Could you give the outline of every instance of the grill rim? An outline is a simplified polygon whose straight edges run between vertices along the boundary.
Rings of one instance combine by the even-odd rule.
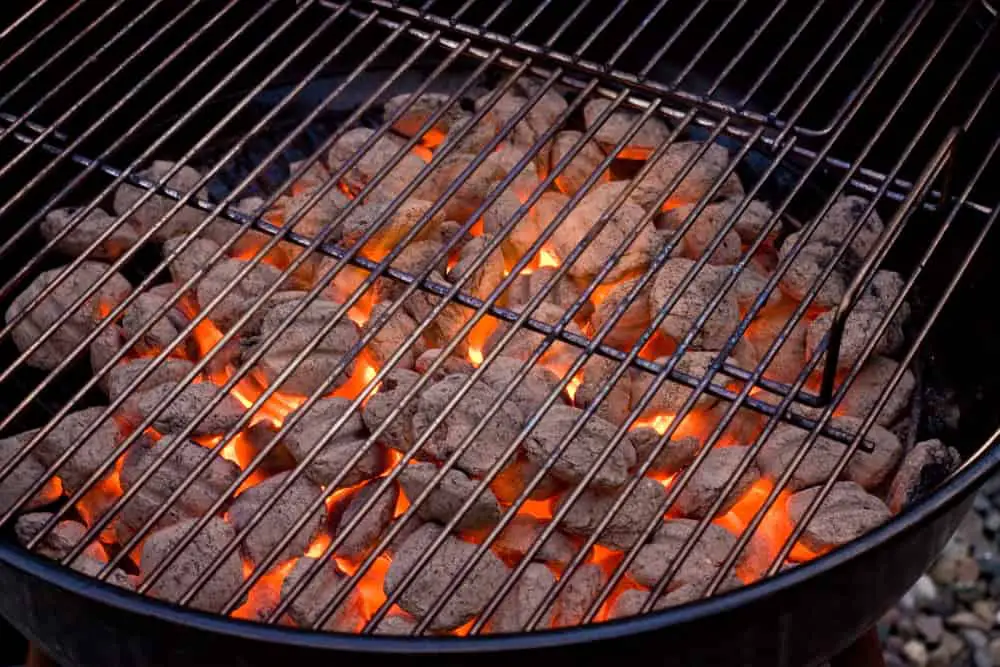
[[[0,541],[0,562],[85,598],[117,609],[194,629],[246,639],[274,641],[282,644],[321,650],[346,650],[375,654],[392,653],[398,650],[420,654],[477,652],[482,649],[513,650],[557,648],[586,641],[615,639],[700,620],[744,607],[809,581],[818,582],[821,577],[917,529],[930,527],[932,521],[957,508],[992,474],[1000,470],[1000,432],[999,428],[981,446],[982,456],[972,459],[972,465],[960,469],[929,496],[865,535],[821,557],[732,591],[717,594],[678,606],[604,622],[504,635],[479,634],[461,637],[367,635],[285,627],[232,618],[177,605],[117,587],[65,567],[11,542]]]

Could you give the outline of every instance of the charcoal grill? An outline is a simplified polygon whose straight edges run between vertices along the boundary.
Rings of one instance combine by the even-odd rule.
[[[182,8],[123,0],[105,6],[49,0],[5,17],[0,44],[8,85],[0,98],[1,177],[5,189],[4,308],[44,269],[78,265],[104,238],[67,263],[37,229],[51,209],[75,205],[77,223],[126,183],[143,189],[141,203],[160,196],[176,202],[145,238],[189,206],[209,215],[161,260],[151,244],[136,244],[110,263],[136,285],[53,369],[40,372],[25,362],[67,319],[62,316],[23,350],[10,340],[17,316],[0,329],[6,388],[0,430],[5,436],[39,428],[0,469],[6,479],[72,411],[106,403],[99,384],[132,343],[91,373],[86,350],[215,221],[230,223],[233,236],[157,310],[162,317],[248,232],[267,238],[236,277],[177,334],[175,345],[194,334],[230,290],[280,243],[302,249],[283,275],[322,255],[329,261],[289,321],[347,267],[361,269],[362,280],[279,377],[250,398],[248,411],[205,449],[205,458],[91,578],[67,567],[110,526],[116,511],[89,517],[86,535],[57,564],[29,553],[99,485],[175,397],[232,344],[239,330],[281,287],[271,284],[154,409],[63,499],[25,549],[0,541],[1,613],[63,664],[250,663],[380,655],[428,663],[532,659],[604,660],[641,646],[686,662],[801,665],[828,658],[866,630],[927,566],[959,522],[976,487],[1000,461],[995,419],[979,396],[997,396],[991,341],[998,322],[981,307],[993,275],[982,261],[998,208],[989,189],[999,139],[988,120],[996,102],[996,12],[987,2],[852,3],[658,2],[579,3],[568,13],[556,3],[414,2],[193,2]],[[190,608],[215,571],[210,567],[172,606],[147,595],[201,529],[247,481],[405,301],[422,294],[438,297],[430,316],[371,376],[279,487],[287,490],[384,380],[438,313],[457,304],[471,315],[396,408],[397,417],[481,321],[508,323],[507,339],[527,330],[540,340],[482,421],[441,464],[439,482],[551,346],[579,351],[551,393],[443,528],[454,529],[552,405],[563,400],[590,359],[606,358],[614,370],[558,446],[567,448],[625,373],[644,373],[653,382],[577,486],[570,486],[547,527],[459,637],[432,637],[427,626],[556,463],[550,456],[412,631],[421,637],[370,636],[446,537],[442,532],[356,635],[319,632],[400,535],[431,492],[421,492],[305,628],[279,627],[285,613],[430,437],[430,430],[375,483],[381,485],[339,535],[310,552],[318,561],[258,624],[230,618],[365,453],[361,449],[255,565],[216,615]],[[556,323],[533,317],[555,280],[518,310],[499,299],[571,212],[563,209],[486,298],[469,291],[470,270],[453,282],[391,266],[405,247],[550,89],[564,93],[570,104],[448,242],[453,247],[565,123],[579,125],[584,102],[600,97],[639,116],[570,203],[580,200],[648,118],[665,119],[672,130],[634,177],[634,185],[677,140],[696,139],[703,148],[669,181],[643,223],[657,213],[710,145],[726,146],[730,161],[676,231],[681,238],[733,173],[744,180],[746,195],[666,305],[628,351],[604,343],[610,329],[669,258],[677,239],[659,249],[607,325],[580,335],[570,325],[639,232],[637,226]],[[612,504],[522,629],[533,630],[703,394],[727,406],[694,461],[671,481],[657,516],[615,564],[579,628],[487,636],[487,621],[665,381],[692,389],[648,456],[638,462]],[[677,368],[686,350],[771,232],[799,231],[802,244],[840,195],[861,192],[871,202],[838,248],[840,258],[877,208],[888,222],[834,310],[834,325],[793,383],[764,378],[766,368],[820,290],[833,265],[814,283],[757,367],[730,361],[731,352],[779,283],[773,275],[701,377]],[[538,84],[529,98],[404,237],[378,259],[360,251],[450,152],[444,144],[353,246],[336,243],[337,230],[446,113],[442,106],[316,236],[293,230],[305,211],[338,188],[342,178],[409,107],[390,114],[381,106],[390,94],[444,90],[456,106],[482,83],[492,102],[469,112],[479,121],[501,95],[529,77]],[[870,448],[866,436],[906,368],[921,367],[911,438],[941,436],[962,451],[962,465],[899,517],[816,560],[778,573],[853,453]],[[401,286],[402,295],[372,319],[336,368],[267,442],[164,560],[144,574],[135,595],[100,582],[123,569],[165,512],[271,399],[300,362],[385,278]],[[764,426],[636,617],[600,623],[639,551],[733,421],[748,412],[763,415]],[[810,431],[789,467],[774,481],[697,603],[651,611],[771,433],[785,422]],[[766,567],[767,579],[728,593],[717,591],[820,435],[847,445],[814,501]],[[774,214],[664,363],[639,353],[752,199],[759,195],[773,201]],[[897,311],[913,308],[899,367],[856,433],[835,427],[833,414]],[[855,364],[839,369],[845,326],[878,271],[890,265],[906,280]],[[308,205],[278,225],[266,213],[347,130],[361,124],[375,133],[308,198]],[[175,434],[175,450],[226,395],[236,391],[287,327],[275,330],[220,383],[222,390]],[[594,133],[590,127],[472,262],[480,268]],[[8,533],[22,507],[99,427],[95,420],[0,517]],[[634,188],[626,188],[555,271],[559,278],[598,236]],[[172,343],[106,408],[105,419],[115,413],[174,348]],[[478,367],[433,423],[444,420],[499,354],[485,349]],[[212,562],[217,569],[275,504],[268,500]],[[196,165],[205,177],[187,192],[166,185],[183,164]],[[171,158],[177,166],[156,181],[137,174],[151,160]],[[116,502],[119,509],[156,473],[154,464]],[[264,199],[254,214],[234,206],[249,195]],[[957,404],[961,428],[941,417]],[[372,448],[385,428],[377,428],[365,441]],[[126,213],[103,236],[128,222]]]

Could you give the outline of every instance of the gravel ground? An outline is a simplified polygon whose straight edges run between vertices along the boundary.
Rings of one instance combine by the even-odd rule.
[[[974,507],[929,572],[924,575],[894,608],[885,615],[878,626],[888,667],[913,666],[943,667],[962,666],[987,667],[1000,666],[1000,476],[995,476],[976,498]]]

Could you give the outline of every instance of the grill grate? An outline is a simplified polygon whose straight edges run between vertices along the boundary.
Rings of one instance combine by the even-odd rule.
[[[714,56],[723,59],[714,79],[701,94],[685,89],[697,59],[683,67],[671,83],[659,83],[650,77],[666,52],[632,68],[642,51],[643,30],[625,30],[615,21],[649,27],[655,14],[636,13],[627,0],[619,3],[599,28],[630,36],[609,55],[596,27],[580,45],[573,21],[587,19],[586,2],[554,27],[545,20],[554,3],[539,3],[529,15],[513,5],[466,1],[460,11],[426,14],[400,3],[301,3],[280,9],[276,0],[245,8],[242,1],[193,3],[187,9],[166,9],[162,2],[147,3],[140,12],[133,3],[118,1],[0,98],[0,145],[12,152],[0,175],[13,182],[20,166],[41,160],[0,209],[6,219],[26,208],[31,212],[0,247],[15,265],[0,291],[8,303],[54,254],[55,239],[33,256],[19,254],[51,209],[71,203],[79,205],[76,222],[108,200],[121,182],[140,185],[145,193],[118,221],[68,265],[60,280],[156,192],[178,202],[147,232],[143,242],[191,203],[210,214],[0,420],[0,431],[8,433],[44,390],[63,380],[75,361],[218,217],[239,231],[179,287],[154,316],[162,317],[250,230],[266,232],[268,241],[175,338],[175,343],[189,337],[235,286],[280,243],[292,243],[303,250],[285,271],[288,276],[318,253],[330,259],[285,324],[258,342],[257,350],[232,370],[217,397],[176,433],[172,444],[103,515],[90,520],[87,535],[61,560],[69,566],[229,392],[235,392],[296,316],[346,267],[362,268],[367,275],[311,339],[218,441],[162,504],[100,569],[100,579],[126,563],[169,509],[267,404],[299,365],[385,275],[404,286],[401,295],[368,323],[341,363],[287,419],[158,565],[144,571],[139,593],[148,593],[210,520],[225,511],[228,503],[406,300],[422,291],[442,297],[415,331],[350,398],[350,409],[332,423],[244,527],[224,547],[178,602],[189,605],[263,518],[278,497],[294,485],[436,317],[453,304],[474,310],[420,380],[402,398],[389,420],[401,414],[479,322],[487,315],[511,324],[504,343],[526,329],[543,335],[495,403],[444,461],[426,490],[409,499],[410,505],[312,618],[312,627],[323,627],[373,569],[446,474],[552,345],[566,343],[581,351],[544,403],[505,448],[501,458],[475,481],[476,488],[367,622],[364,632],[374,632],[421,570],[511,459],[547,409],[559,401],[594,354],[616,362],[594,400],[414,628],[425,631],[572,442],[603,399],[633,367],[653,381],[576,487],[568,489],[552,519],[466,631],[477,634],[667,380],[693,388],[644,461],[640,461],[588,538],[578,547],[524,628],[532,629],[592,552],[607,528],[704,394],[722,399],[728,406],[691,465],[671,481],[655,520],[613,566],[583,621],[594,621],[624,578],[640,547],[656,529],[732,422],[747,408],[767,416],[762,429],[642,608],[647,612],[677,574],[716,513],[782,419],[811,430],[785,472],[773,484],[703,594],[715,593],[821,433],[849,443],[801,521],[770,562],[767,574],[777,574],[808,522],[865,438],[996,218],[996,208],[972,202],[973,192],[991,165],[998,138],[989,136],[971,171],[956,174],[952,158],[961,137],[978,129],[977,121],[993,101],[996,74],[957,121],[947,112],[994,44],[995,17],[980,3],[917,3],[889,27],[892,37],[846,96],[832,106],[824,89],[825,76],[849,65],[856,40],[887,11],[883,3],[858,2],[844,13],[815,56],[816,69],[784,90],[778,107],[757,107],[757,91],[767,88],[762,81],[774,68],[750,78],[742,57],[766,38],[791,3],[778,3],[771,13],[754,14],[761,30]],[[725,140],[732,147],[729,164],[679,227],[677,239],[691,227],[727,178],[757,153],[769,157],[740,206],[744,208],[780,173],[794,180],[745,256],[747,259],[801,204],[817,178],[831,183],[801,221],[802,244],[842,192],[858,188],[873,195],[873,201],[840,245],[841,256],[875,208],[895,199],[889,223],[846,290],[828,344],[820,346],[793,383],[787,385],[763,379],[764,370],[811,302],[835,263],[812,286],[758,367],[748,370],[726,361],[741,336],[777,287],[779,272],[743,316],[738,327],[702,377],[684,373],[677,366],[691,343],[748,261],[740,261],[666,363],[655,363],[638,355],[685,288],[706,264],[743,209],[737,209],[666,305],[627,353],[602,343],[614,324],[664,265],[678,241],[668,242],[654,257],[611,321],[587,337],[566,330],[639,232],[639,226],[620,245],[608,262],[556,324],[532,318],[554,280],[519,312],[502,307],[498,297],[541,250],[586,192],[648,117],[669,117],[675,128],[555,273],[561,278],[662,154],[681,138],[696,137],[704,143],[664,189],[642,224],[661,209],[688,171],[714,142]],[[590,138],[600,121],[553,169],[473,262],[473,269],[450,285],[433,279],[432,267],[412,274],[391,267],[405,247],[543,96],[557,84],[577,92],[558,122],[542,134],[436,258],[445,261],[449,251],[583,103],[596,95],[612,100],[603,118],[620,107],[642,111],[627,135],[509,271],[509,276],[486,298],[475,297],[466,288],[474,269],[481,266]],[[448,76],[452,105],[479,86],[485,74],[496,77],[490,101],[475,114],[482,118],[507,90],[534,74],[542,83],[436,203],[380,260],[360,256],[360,249],[449,154],[447,146],[438,150],[414,182],[408,184],[379,219],[348,249],[327,241],[368,194],[376,193],[391,169],[410,153],[448,108],[433,113],[351,203],[313,237],[292,231],[307,210],[339,187],[339,182],[396,120],[377,112],[387,93],[413,71],[427,72],[411,89],[415,97]],[[64,56],[114,25],[115,40],[131,44],[135,25],[165,15],[174,17],[144,43],[159,51],[161,36],[173,36],[175,48],[159,60],[164,71],[217,31],[227,35],[181,81],[135,119],[116,131],[117,111],[155,83],[158,69],[129,80],[111,105],[98,90],[61,109],[58,85],[28,105],[17,94],[34,86]],[[983,214],[981,231],[938,301],[912,334],[900,365],[857,434],[831,427],[832,414],[963,210]],[[923,205],[931,208],[932,237],[921,248],[905,286],[844,376],[837,376],[839,336],[858,298]],[[73,490],[27,546],[38,546],[60,520],[115,470],[116,462],[151,428],[166,405],[221,354],[255,313],[280,289],[278,282],[256,295],[254,303],[167,395]],[[488,352],[468,381],[387,473],[343,530],[314,554],[316,561],[265,618],[276,623],[329,563],[346,537],[398,481],[399,475],[499,354],[503,344]],[[369,125],[376,132],[308,198],[309,204],[278,226],[264,214],[350,127]],[[280,559],[282,552],[343,485],[349,471],[387,431],[384,423],[287,529],[218,611],[232,613]],[[151,319],[0,467],[0,480],[10,477],[151,327]],[[47,465],[47,472],[0,516],[3,525],[114,415],[152,372],[169,358],[173,343],[158,351],[147,368],[77,437],[75,445]],[[0,31],[0,41],[24,39],[0,69],[14,68],[42,44],[46,31],[25,31],[51,12],[47,26],[54,32],[72,19],[77,7],[44,2]],[[977,41],[967,42],[955,76],[937,90],[941,100],[925,118],[902,120],[908,102],[942,65],[945,54],[971,25],[979,26]],[[892,71],[920,30],[938,30],[934,45],[906,79]],[[881,139],[907,128],[897,162],[873,172],[860,167]],[[351,70],[310,99],[311,85],[360,44],[377,44]],[[69,318],[61,315],[0,373],[0,384],[15,379],[33,353]],[[119,72],[127,72],[128,61],[107,65],[96,50],[94,59],[73,67],[64,84],[98,68],[100,81],[119,83]],[[177,152],[177,165],[157,182],[137,176],[138,169],[164,152]],[[164,185],[185,162],[197,163],[204,176],[189,192],[179,192]],[[879,127],[854,127],[859,108],[889,97],[888,111]],[[729,77],[754,82],[735,106],[718,95]],[[397,68],[359,87],[388,53],[403,52]],[[199,100],[164,126],[157,118],[180,97]],[[833,9],[818,2],[795,36],[804,36]],[[214,7],[215,13],[202,13],[197,29],[177,36],[196,6]],[[235,208],[235,201],[252,194],[265,199],[252,216]],[[715,35],[749,15],[741,1]],[[708,2],[683,15],[677,34],[698,22],[698,13]],[[805,390],[811,372],[825,364],[818,393]],[[6,341],[30,307],[7,320],[0,337]],[[141,243],[126,251],[111,266],[135,264]],[[847,161],[831,157],[846,140],[858,147]],[[246,41],[266,22],[268,37],[243,50]],[[234,95],[230,85],[250,75],[254,84]],[[739,381],[734,389],[715,380],[718,370]],[[285,124],[284,112],[300,104],[306,111]],[[30,301],[36,307],[56,287],[58,280]],[[767,389],[779,398],[769,403],[753,395]],[[820,406],[819,416],[805,417],[802,406]],[[714,50],[713,38],[696,54],[699,59]],[[77,299],[78,305],[99,290],[99,283]],[[221,100],[226,111],[213,114],[212,105]],[[104,143],[96,140],[111,131],[117,135]],[[949,22],[930,24],[948,11]],[[219,140],[230,135],[226,148],[218,150]],[[825,112],[817,114],[811,105],[823,103]],[[515,26],[508,34],[492,25]],[[257,71],[258,58],[272,64]]]

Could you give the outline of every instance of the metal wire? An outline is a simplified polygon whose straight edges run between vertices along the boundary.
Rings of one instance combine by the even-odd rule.
[[[500,520],[437,599],[426,616],[418,620],[416,634],[423,633],[562,454],[596,412],[615,384],[632,366],[656,373],[649,387],[616,431],[594,464],[574,488],[568,489],[556,513],[474,622],[471,633],[480,632],[533,556],[584,492],[591,481],[666,380],[682,379],[692,390],[673,422],[626,485],[620,489],[611,509],[585,541],[557,581],[556,586],[546,594],[525,629],[534,628],[575,571],[588,557],[589,552],[699,398],[706,394],[732,399],[697,458],[670,486],[656,522],[671,505],[741,408],[754,407],[755,399],[749,396],[753,386],[771,387],[760,378],[787,335],[803,316],[813,298],[874,210],[874,200],[841,242],[834,259],[811,287],[755,370],[727,369],[746,382],[737,391],[715,385],[712,380],[718,371],[727,371],[726,357],[760,310],[793,260],[840,194],[864,171],[860,163],[902,108],[917,83],[975,2],[966,3],[877,128],[870,134],[871,142],[862,149],[862,157],[847,166],[818,214],[805,225],[793,250],[784,258],[703,377],[686,376],[675,369],[682,356],[747,265],[749,259],[779,224],[786,209],[816,169],[821,169],[838,138],[892,66],[914,33],[930,12],[931,1],[916,4],[880,57],[858,82],[855,95],[835,114],[835,123],[824,146],[813,154],[813,159],[723,284],[707,303],[687,334],[678,342],[677,352],[664,365],[641,361],[639,353],[783,158],[801,151],[797,141],[808,133],[798,131],[797,121],[814,99],[818,89],[811,90],[780,126],[777,136],[767,131],[776,124],[761,118],[741,135],[744,140],[708,190],[686,217],[672,240],[658,252],[609,320],[592,337],[567,335],[566,329],[633,241],[717,137],[729,135],[736,120],[747,120],[734,112],[707,127],[712,128],[703,145],[671,180],[655,204],[615,250],[609,261],[555,324],[532,320],[534,311],[596,237],[657,161],[687,129],[697,126],[704,120],[698,107],[690,107],[668,138],[655,151],[631,184],[601,214],[582,241],[563,261],[539,292],[518,313],[497,307],[497,301],[580,201],[597,184],[599,176],[617,153],[650,117],[662,115],[668,95],[644,101],[628,132],[487,298],[477,299],[463,296],[462,288],[614,111],[634,105],[633,87],[620,88],[616,91],[601,88],[602,78],[595,77],[579,86],[580,93],[561,115],[561,120],[543,132],[511,172],[459,228],[464,234],[540,151],[544,149],[565,120],[593,95],[610,93],[612,102],[569,151],[552,169],[509,221],[488,242],[472,267],[450,286],[434,283],[430,275],[436,262],[428,262],[427,269],[409,276],[390,268],[407,244],[415,239],[493,150],[555,85],[566,80],[567,71],[576,68],[581,55],[598,37],[599,31],[589,36],[580,51],[564,63],[555,57],[556,67],[547,73],[542,84],[504,125],[490,144],[468,165],[404,238],[378,263],[358,255],[368,240],[373,237],[398,208],[454,149],[458,142],[435,151],[432,160],[388,207],[379,220],[347,251],[325,241],[363,201],[366,194],[376,192],[380,183],[488,67],[499,65],[514,71],[493,89],[483,107],[478,107],[473,120],[481,119],[501,96],[512,89],[524,75],[537,70],[537,62],[552,59],[551,47],[583,11],[586,3],[580,4],[537,52],[518,62],[507,54],[524,46],[498,48],[478,54],[471,34],[458,43],[443,37],[449,30],[456,30],[454,20],[445,26],[427,12],[433,3],[427,3],[419,12],[380,0],[369,2],[379,9],[362,13],[350,3],[339,3],[338,9],[277,67],[261,79],[197,144],[203,147],[234,119],[237,112],[251,101],[297,55],[338,18],[360,14],[364,17],[348,39],[309,70],[278,105],[207,171],[192,192],[176,192],[165,186],[166,182],[195,156],[197,147],[186,154],[156,183],[140,183],[132,173],[188,121],[197,109],[185,114],[165,134],[123,171],[104,167],[111,150],[105,151],[99,159],[85,162],[86,172],[107,171],[115,177],[113,183],[81,210],[63,233],[64,236],[114,188],[126,181],[151,187],[130,210],[119,217],[115,224],[90,245],[31,305],[36,305],[53,292],[58,284],[151,196],[164,195],[178,202],[142,237],[143,242],[190,203],[211,213],[185,239],[181,246],[159,264],[157,271],[168,266],[217,216],[240,222],[238,232],[205,266],[181,285],[171,299],[140,329],[102,369],[95,369],[94,377],[36,434],[16,457],[0,468],[1,483],[60,422],[83,396],[117,363],[154,323],[179,301],[184,293],[226,256],[226,253],[246,231],[260,229],[272,236],[251,260],[247,261],[235,279],[209,303],[203,305],[197,316],[151,363],[81,436],[77,445],[64,452],[22,498],[0,518],[0,525],[11,520],[19,506],[38,491],[167,356],[173,345],[184,340],[239,283],[280,242],[290,241],[305,249],[282,273],[288,277],[317,252],[336,259],[308,291],[287,321],[264,341],[219,388],[217,397],[197,413],[169,446],[103,516],[95,518],[82,539],[61,562],[69,565],[156,472],[200,422],[254,368],[270,346],[348,264],[365,268],[370,272],[347,301],[253,403],[244,415],[213,447],[208,448],[200,462],[102,570],[98,578],[106,578],[141,542],[175,501],[195,482],[230,440],[246,426],[297,367],[343,319],[377,279],[387,276],[399,280],[406,286],[399,298],[389,304],[387,311],[371,320],[358,343],[345,355],[327,381],[307,397],[301,407],[287,418],[211,509],[196,521],[165,560],[145,573],[139,592],[147,592],[198,533],[279,444],[281,437],[303,420],[311,407],[326,394],[342,371],[351,364],[380,329],[418,288],[441,296],[430,315],[414,330],[351,402],[349,409],[330,426],[301,460],[297,462],[277,491],[264,504],[248,524],[228,543],[182,597],[181,604],[188,604],[431,325],[436,316],[455,303],[474,310],[415,386],[407,392],[386,422],[376,428],[335,479],[333,479],[252,571],[221,612],[232,613],[241,599],[259,581],[315,511],[337,490],[348,472],[378,441],[394,419],[402,415],[407,405],[417,399],[421,390],[463,341],[468,333],[488,315],[512,324],[485,356],[431,426],[416,439],[416,443],[386,475],[371,482],[377,490],[339,535],[335,536],[305,574],[285,595],[267,621],[275,622],[329,561],[364,516],[395,483],[402,470],[428,441],[437,428],[459,404],[495,359],[503,354],[504,345],[524,329],[542,334],[543,339],[524,361],[483,418],[445,461],[422,493],[410,500],[410,508],[399,517],[348,579],[338,594],[328,600],[312,627],[322,627],[401,531],[456,462],[475,442],[475,438],[555,342],[574,342],[580,350],[569,370],[547,396],[541,409],[527,419],[523,428],[403,579],[400,585],[368,621],[364,631],[371,633],[495,477],[516,454],[550,405],[556,402],[577,373],[596,353],[617,362],[596,396],[514,502],[506,508]],[[409,102],[387,119],[348,162],[341,166],[309,199],[309,202],[280,226],[240,214],[228,207],[240,191],[281,154],[324,108],[346,90],[357,75],[366,71],[377,57],[398,38],[415,34],[410,21],[428,23],[436,27],[433,33],[425,33],[403,63],[350,116],[343,126],[310,155],[303,165],[288,176],[282,189],[297,181],[347,129],[377,103],[381,94],[407,70],[418,66],[418,58],[435,46],[448,54],[416,89]],[[711,594],[734,565],[741,551],[819,435],[829,435],[828,423],[839,400],[842,398],[959,211],[968,208],[970,191],[997,148],[995,143],[972,181],[953,203],[924,256],[848,376],[836,387],[823,385],[819,400],[833,399],[814,422],[788,411],[804,395],[799,392],[825,352],[828,365],[838,334],[833,333],[826,345],[821,345],[793,384],[782,387],[780,400],[776,407],[760,401],[760,411],[769,415],[762,434],[747,448],[747,455],[729,480],[709,513],[692,533],[655,587],[644,608],[649,610],[674,576],[745,469],[781,418],[808,424],[810,435],[798,451],[794,463],[778,479],[764,504],[740,537],[705,593]],[[627,353],[603,347],[603,340],[669,258],[672,251],[749,151],[770,145],[777,153],[766,171],[739,203],[709,246],[659,313]],[[330,94],[219,204],[201,202],[195,198],[200,187],[218,173],[252,136],[264,131],[310,80],[314,80],[366,28],[385,23],[379,11],[402,13],[407,18],[394,24],[393,33]],[[298,235],[292,229],[342,178],[422,93],[460,58],[472,54],[480,64],[450,96],[449,102],[425,120],[421,128],[343,211],[314,237]],[[873,250],[858,273],[835,317],[841,328],[850,311],[850,305],[869,282],[906,223],[930,191],[935,178],[946,167],[959,132],[956,130],[940,146],[938,152],[911,186]],[[254,314],[265,306],[280,284],[271,285],[194,366],[193,370],[177,384],[159,408],[145,417],[143,423],[115,449],[115,453],[69,499],[26,546],[35,547],[96,482],[109,473],[119,458],[177,395],[203,370]],[[996,218],[994,211],[954,278],[921,329],[878,404],[851,440],[835,471],[771,565],[770,575],[781,566],[807,523],[870,427]],[[885,177],[880,179],[874,189],[877,202],[899,181],[896,178],[923,133],[941,110],[996,26],[991,23],[981,42],[975,45],[916,134]],[[0,422],[0,427],[8,427],[153,280],[154,271],[32,391]],[[0,177],[18,165],[23,157],[38,150],[50,151],[47,139],[58,136],[58,126],[81,107],[83,100],[51,126],[34,129],[27,112],[9,120],[0,137],[11,136],[28,145],[12,163],[0,170]],[[0,374],[0,381],[8,379],[112,274],[135,254],[141,243],[120,257],[100,282],[90,288],[57,320],[56,324],[19,355],[16,361]],[[587,612],[585,621],[591,621],[624,575],[642,543],[655,530],[657,523],[646,526],[635,546],[627,552]],[[238,70],[247,67],[285,28],[302,15],[308,3],[289,15],[273,36],[243,59],[233,73],[222,80],[199,104],[199,108],[213,99]],[[38,257],[27,263],[0,289],[0,294],[8,294],[33,272],[62,236],[48,242]],[[706,95],[710,97],[754,43],[743,43]],[[81,182],[82,176],[71,183],[41,211],[24,228],[33,227]],[[489,24],[511,5],[510,1],[497,7],[475,37],[491,43],[495,36],[489,33]],[[79,161],[75,153],[83,138],[72,141],[65,149],[55,149],[57,160]],[[512,33],[514,42],[551,3],[544,2]],[[614,64],[642,31],[633,33],[604,68],[614,73]],[[853,41],[835,58],[821,78],[823,82],[840,66]],[[674,83],[680,82],[712,45],[705,43]],[[970,125],[993,93],[993,85],[982,96],[965,124]],[[779,14],[786,2],[778,3],[764,20],[755,40]],[[736,16],[745,3],[740,3],[712,35],[713,42]],[[449,240],[436,255],[442,261],[461,239],[461,233]],[[0,338],[8,335],[30,310],[30,307],[0,330]],[[629,2],[621,0],[601,25],[604,30]],[[105,114],[81,136],[88,136],[110,120],[114,111]],[[643,77],[669,49],[670,39],[643,70]],[[857,3],[836,29],[838,34],[862,4]],[[645,17],[644,28],[667,2],[665,0]],[[42,174],[35,178],[17,199],[42,182]],[[785,101],[790,100],[807,76],[802,76]],[[37,133],[27,137],[17,129],[25,126]],[[195,37],[190,39],[169,57],[177,57]],[[865,21],[872,20],[882,3],[876,4]],[[281,195],[277,190],[265,204],[265,209]],[[821,50],[822,55],[836,40],[832,36]],[[14,248],[13,241],[0,248],[0,254]],[[469,0],[455,17],[467,10],[476,2]],[[129,137],[139,129],[137,124],[125,132]],[[0,208],[0,216],[12,207],[12,202]],[[463,133],[471,132],[476,122],[468,123]],[[943,207],[950,206],[947,198],[940,199]],[[804,24],[797,29],[795,39],[803,32]],[[139,125],[151,118],[152,112],[145,115]],[[759,79],[750,89],[755,90],[764,79]],[[162,34],[180,14],[156,35]],[[763,77],[769,76],[773,67],[768,67]],[[818,7],[809,14],[810,19],[819,11]],[[154,76],[144,77],[142,86]],[[81,64],[74,76],[85,68]]]

